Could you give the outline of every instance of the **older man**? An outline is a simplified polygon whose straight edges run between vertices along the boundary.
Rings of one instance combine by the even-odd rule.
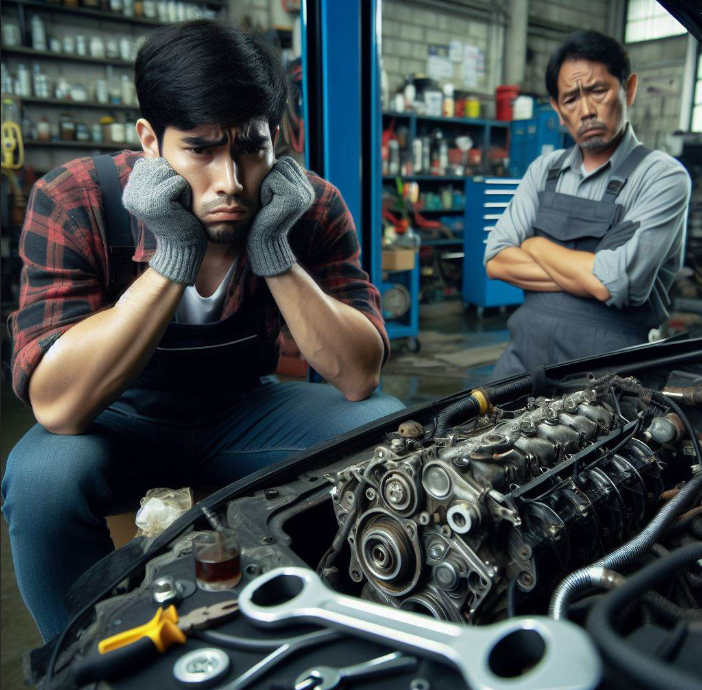
[[[645,148],[638,142],[627,116],[636,96],[637,76],[632,74],[628,55],[617,41],[591,30],[572,33],[553,54],[547,67],[546,84],[553,107],[577,144],[571,149],[544,154],[532,163],[505,213],[490,236],[484,257],[489,278],[504,280],[525,290],[525,302],[508,321],[512,340],[495,367],[494,380],[549,364],[593,355],[645,342],[649,331],[668,317],[668,292],[682,264],[690,180],[683,166],[667,154]]]

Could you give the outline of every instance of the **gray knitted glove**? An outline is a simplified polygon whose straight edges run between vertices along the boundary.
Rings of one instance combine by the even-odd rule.
[[[191,285],[195,283],[207,246],[207,237],[201,222],[187,210],[190,204],[190,189],[186,180],[174,171],[164,157],[139,159],[135,164],[123,193],[123,204],[129,212],[143,222],[155,236],[157,241],[156,251],[149,263],[152,268],[173,282]]]
[[[260,194],[262,207],[255,217],[247,239],[247,253],[254,273],[259,276],[274,276],[284,273],[296,263],[296,259],[288,241],[288,233],[292,227],[312,205],[315,198],[314,190],[299,165],[291,157],[284,157],[278,160],[263,182]]]

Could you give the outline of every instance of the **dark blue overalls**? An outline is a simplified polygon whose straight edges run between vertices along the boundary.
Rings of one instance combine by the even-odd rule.
[[[599,354],[646,342],[649,330],[658,326],[658,319],[650,301],[638,307],[610,307],[596,299],[581,298],[565,292],[539,292],[525,291],[525,302],[508,320],[511,342],[498,361],[491,378],[497,380],[546,365]],[[624,209],[617,201],[619,194],[636,168],[651,151],[639,144],[613,173],[601,200],[594,200],[557,192],[556,188],[562,166],[572,149],[566,150],[549,170],[544,191],[539,192],[539,208],[533,224],[534,234],[571,249],[589,252],[621,246],[633,236],[639,224],[622,220]]]

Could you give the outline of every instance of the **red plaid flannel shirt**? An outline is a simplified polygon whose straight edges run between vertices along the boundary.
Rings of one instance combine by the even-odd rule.
[[[112,268],[108,255],[102,197],[93,160],[87,157],[74,160],[50,172],[36,183],[30,197],[20,243],[20,252],[23,262],[19,308],[10,317],[13,340],[13,389],[20,399],[29,404],[28,388],[31,375],[45,353],[60,336],[75,324],[114,303],[116,297],[110,287]],[[360,265],[360,251],[353,219],[339,191],[330,183],[308,171],[307,176],[316,193],[316,201],[290,232],[290,243],[299,261],[327,294],[361,311],[379,331],[385,346],[384,362],[389,357],[389,343],[382,319],[379,294]],[[265,282],[250,271],[246,254],[242,251],[226,296],[221,320],[240,310],[245,294],[247,307],[276,306]],[[135,278],[146,270],[155,248],[155,237],[141,222],[132,217],[132,234],[135,241]],[[114,156],[122,187],[126,184],[134,164],[144,154],[123,150]],[[268,309],[267,333],[270,338],[279,338],[282,320],[279,309]]]

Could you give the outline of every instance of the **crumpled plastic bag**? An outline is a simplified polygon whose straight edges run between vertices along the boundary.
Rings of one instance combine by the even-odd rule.
[[[138,528],[137,536],[145,536],[149,538],[157,536],[167,529],[175,520],[190,509],[194,503],[194,496],[191,488],[182,488],[177,490],[166,488],[157,488],[149,490],[144,498],[140,502],[141,507],[136,515],[135,523]]]

